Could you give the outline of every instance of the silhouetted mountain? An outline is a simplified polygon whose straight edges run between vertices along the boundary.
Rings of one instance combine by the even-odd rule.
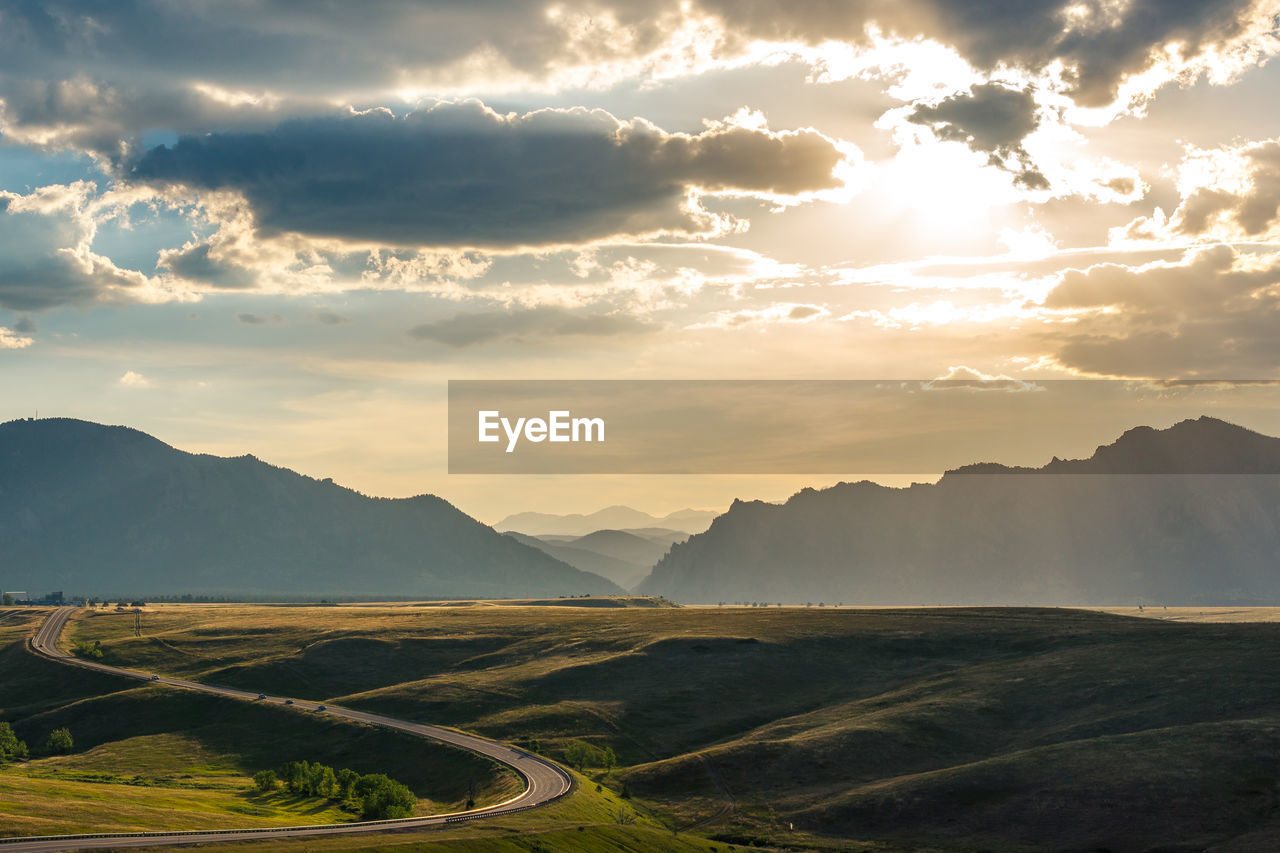
[[[951,475],[974,474],[1214,474],[1280,474],[1280,438],[1269,437],[1215,418],[1204,416],[1197,419],[1183,421],[1165,430],[1157,430],[1145,425],[1125,431],[1113,444],[1098,447],[1089,459],[1063,460],[1055,457],[1042,468],[1010,467],[988,462],[966,466],[947,473]]]
[[[668,550],[672,541],[669,534],[650,538],[626,531],[602,530],[579,537],[530,536],[516,531],[510,531],[506,534],[529,546],[534,547],[576,568],[603,576],[626,588],[632,587],[647,577],[653,566]],[[688,537],[683,534],[676,534],[680,540]]]
[[[654,563],[636,564],[594,551],[556,542],[550,542],[514,531],[510,531],[505,534],[530,547],[536,548],[551,556],[576,568],[607,578],[625,589],[629,589],[647,577]]]
[[[612,506],[587,515],[580,514],[558,515],[536,512],[525,512],[511,515],[494,525],[495,529],[506,531],[519,531],[532,536],[553,535],[581,536],[601,530],[623,530],[631,528],[665,528],[691,533],[703,532],[719,513],[709,510],[684,509],[660,518],[625,506]]]
[[[673,544],[688,539],[691,534],[684,531],[653,527],[619,529],[614,531],[606,530],[595,531],[595,533],[624,533],[660,545],[663,553]],[[538,538],[545,542],[566,543],[582,540],[586,536],[576,535],[539,534]],[[595,534],[585,534],[590,537]]]
[[[606,579],[580,571],[483,526],[439,497],[425,495],[404,499],[371,498],[327,481],[318,481],[249,457],[225,458],[181,452],[140,431],[67,419],[0,423],[0,586],[40,594],[53,589],[81,595],[161,595],[187,593],[283,597],[514,597],[621,591]]]
[[[1280,441],[1209,417],[1158,430],[1143,426],[1129,431],[1085,460],[1054,460],[1039,470],[984,463],[950,471],[936,484],[893,489],[866,482],[841,484],[821,491],[805,489],[782,505],[738,501],[704,533],[674,546],[637,590],[689,602],[756,601],[864,604],[1005,603],[1275,603],[1280,595]]]
[[[663,544],[626,531],[618,530],[599,530],[576,539],[571,543],[573,547],[589,550],[649,568],[661,558],[669,549],[669,544]]]

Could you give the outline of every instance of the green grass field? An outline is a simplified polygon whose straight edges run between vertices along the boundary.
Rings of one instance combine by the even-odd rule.
[[[776,849],[1109,850],[1277,848],[1280,839],[1280,625],[1240,622],[1194,624],[1073,609],[936,609],[902,610],[488,606],[478,601],[464,606],[159,606],[142,615],[142,637],[135,637],[133,614],[93,613],[76,618],[66,640],[102,641],[106,662],[389,713],[525,744],[557,759],[575,739],[615,750],[617,769],[586,768],[591,781],[562,804],[497,822],[405,837],[347,839],[365,849],[426,844],[425,849],[530,849],[531,838],[551,849],[617,849],[701,849],[766,845]],[[113,719],[124,701],[134,717],[170,721],[147,734],[194,737],[214,756],[230,756],[238,773],[264,758],[262,744],[236,743],[249,720],[224,711],[202,729],[197,710],[159,690],[137,688],[75,701],[67,688],[50,701],[29,692],[0,711],[21,730],[60,723],[83,730],[85,747],[127,749],[127,739],[96,730],[90,719]],[[140,741],[137,753],[104,760],[86,772],[109,772],[114,764],[144,764],[151,745]],[[397,749],[372,742],[346,755],[394,762]],[[635,822],[617,821],[608,798],[637,810]],[[308,741],[345,742],[318,731]]]

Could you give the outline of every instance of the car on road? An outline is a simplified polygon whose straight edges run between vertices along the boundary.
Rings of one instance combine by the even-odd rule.
[[[289,705],[293,705],[294,703],[292,699],[286,699],[284,704]]]
[[[154,674],[150,676],[150,680],[153,681],[157,681],[159,680],[159,676]]]
[[[266,698],[265,694],[260,693],[257,697],[258,700],[265,700]]]
[[[322,712],[327,710],[326,706],[322,704],[321,704],[319,705],[318,705],[316,710]]]

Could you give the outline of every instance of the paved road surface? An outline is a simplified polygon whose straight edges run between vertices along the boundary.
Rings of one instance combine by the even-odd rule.
[[[293,699],[294,709],[326,714],[408,732],[485,755],[513,769],[524,779],[526,787],[522,794],[498,805],[446,815],[333,825],[278,827],[261,829],[130,833],[107,833],[16,838],[0,838],[0,853],[27,853],[31,851],[61,851],[82,849],[138,847],[260,839],[267,837],[307,836],[373,832],[430,826],[502,815],[534,808],[556,800],[571,791],[572,780],[564,770],[539,756],[492,741],[442,728],[329,705],[325,712],[319,712],[317,702]],[[50,614],[30,643],[36,653],[62,663],[162,685],[187,689],[244,700],[284,705],[287,697],[270,696],[259,701],[257,693],[118,668],[74,657],[56,648],[57,640],[76,607],[62,607]]]

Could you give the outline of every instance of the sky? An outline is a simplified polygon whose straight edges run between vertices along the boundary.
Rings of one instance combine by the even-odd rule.
[[[447,381],[451,379],[1118,379],[1280,380],[1280,49],[1280,0],[894,0],[771,3],[760,0],[377,0],[361,4],[216,0],[15,0],[0,7],[0,418],[64,416],[137,427],[185,450],[256,457],[381,496],[437,493],[489,523],[518,510],[582,512],[621,502],[658,514],[687,506],[724,507],[733,497],[775,499],[839,476],[503,476],[447,474]],[[1114,439],[1116,423],[1102,417],[1065,449],[1060,435],[1036,452],[1066,456]],[[1147,422],[1164,427],[1209,405],[1193,395],[1151,409]],[[1214,401],[1249,426],[1280,429],[1269,408]]]

